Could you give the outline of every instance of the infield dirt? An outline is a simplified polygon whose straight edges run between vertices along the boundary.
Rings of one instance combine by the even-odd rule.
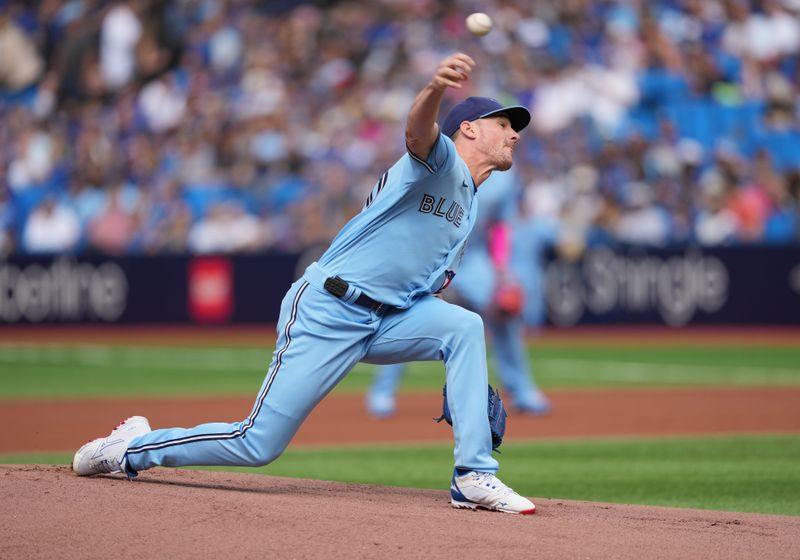
[[[777,516],[553,500],[537,500],[537,515],[521,516],[451,509],[447,491],[403,489],[217,472],[155,469],[133,482],[110,476],[78,478],[66,467],[40,466],[0,466],[0,493],[4,504],[0,529],[0,557],[7,559],[86,559],[309,558],[505,558],[622,559],[701,558],[711,560],[750,558],[788,559],[800,557],[800,518]]]
[[[648,435],[681,435],[772,432],[800,433],[800,387],[772,387],[768,388],[643,390],[564,391],[548,393],[554,405],[554,413],[546,418],[511,413],[506,440],[575,437]],[[247,417],[253,405],[253,397],[228,397],[16,401],[0,401],[0,426],[15,426],[0,433],[0,453],[55,451],[71,451],[93,438],[105,434],[128,416],[141,415],[148,417],[153,428],[194,425],[214,421],[238,421]],[[381,422],[367,418],[361,395],[331,395],[312,412],[290,445],[301,445],[452,441],[451,428],[431,420],[440,413],[441,398],[438,394],[400,394],[397,416]]]

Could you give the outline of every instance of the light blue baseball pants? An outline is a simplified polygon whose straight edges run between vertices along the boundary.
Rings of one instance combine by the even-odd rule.
[[[486,312],[491,305],[497,280],[490,256],[487,251],[473,250],[467,252],[451,288],[459,300],[472,309],[484,315],[484,320],[492,341],[493,359],[496,373],[504,389],[511,397],[512,402],[522,405],[537,388],[530,369],[525,341],[524,325],[521,317],[494,317]],[[404,362],[379,367],[370,391],[376,395],[395,395],[407,366]]]
[[[239,423],[209,423],[190,428],[159,429],[132,440],[127,453],[128,474],[157,466],[215,465],[220,466],[258,466],[270,463],[281,454],[309,413],[359,361],[378,364],[412,361],[443,360],[445,364],[448,403],[453,419],[455,467],[496,473],[499,464],[492,456],[491,436],[486,411],[489,403],[486,388],[488,381],[483,323],[479,315],[431,296],[423,297],[408,309],[381,316],[368,309],[352,303],[361,293],[352,287],[345,299],[337,299],[322,288],[326,276],[321,269],[312,264],[300,280],[294,283],[282,302],[275,353],[250,415]]]
[[[508,392],[513,402],[524,402],[525,397],[537,389],[536,385],[531,376],[527,361],[523,322],[518,318],[511,318],[507,320],[495,320],[487,317],[486,326],[491,336],[495,371],[504,390]],[[370,391],[376,395],[395,395],[398,391],[401,380],[408,365],[407,363],[396,363],[382,366],[377,371]]]

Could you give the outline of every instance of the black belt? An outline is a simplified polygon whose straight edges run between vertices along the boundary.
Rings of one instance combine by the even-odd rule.
[[[374,300],[362,292],[354,302],[356,304],[369,309],[379,315],[382,315],[391,310],[397,309],[394,307]],[[339,299],[344,297],[349,289],[349,283],[337,276],[327,278],[324,283],[324,289]]]

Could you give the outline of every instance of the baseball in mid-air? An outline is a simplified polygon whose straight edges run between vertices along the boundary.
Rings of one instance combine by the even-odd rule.
[[[477,12],[469,15],[466,19],[466,27],[474,36],[483,36],[489,33],[492,27],[492,19],[485,13]]]

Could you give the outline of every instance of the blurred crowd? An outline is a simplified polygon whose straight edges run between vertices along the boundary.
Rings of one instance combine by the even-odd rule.
[[[0,3],[0,254],[73,253],[145,254],[301,250],[328,242],[349,217],[359,211],[376,180],[403,152],[405,117],[414,97],[444,55],[461,49],[479,63],[467,90],[448,92],[443,110],[469,94],[487,95],[529,106],[535,118],[516,151],[515,165],[521,181],[520,212],[525,219],[555,221],[563,238],[578,247],[606,244],[668,245],[787,244],[800,241],[800,0],[483,0],[268,1],[221,0],[45,0]],[[480,39],[466,33],[463,16],[479,9],[492,15],[493,32]]]

